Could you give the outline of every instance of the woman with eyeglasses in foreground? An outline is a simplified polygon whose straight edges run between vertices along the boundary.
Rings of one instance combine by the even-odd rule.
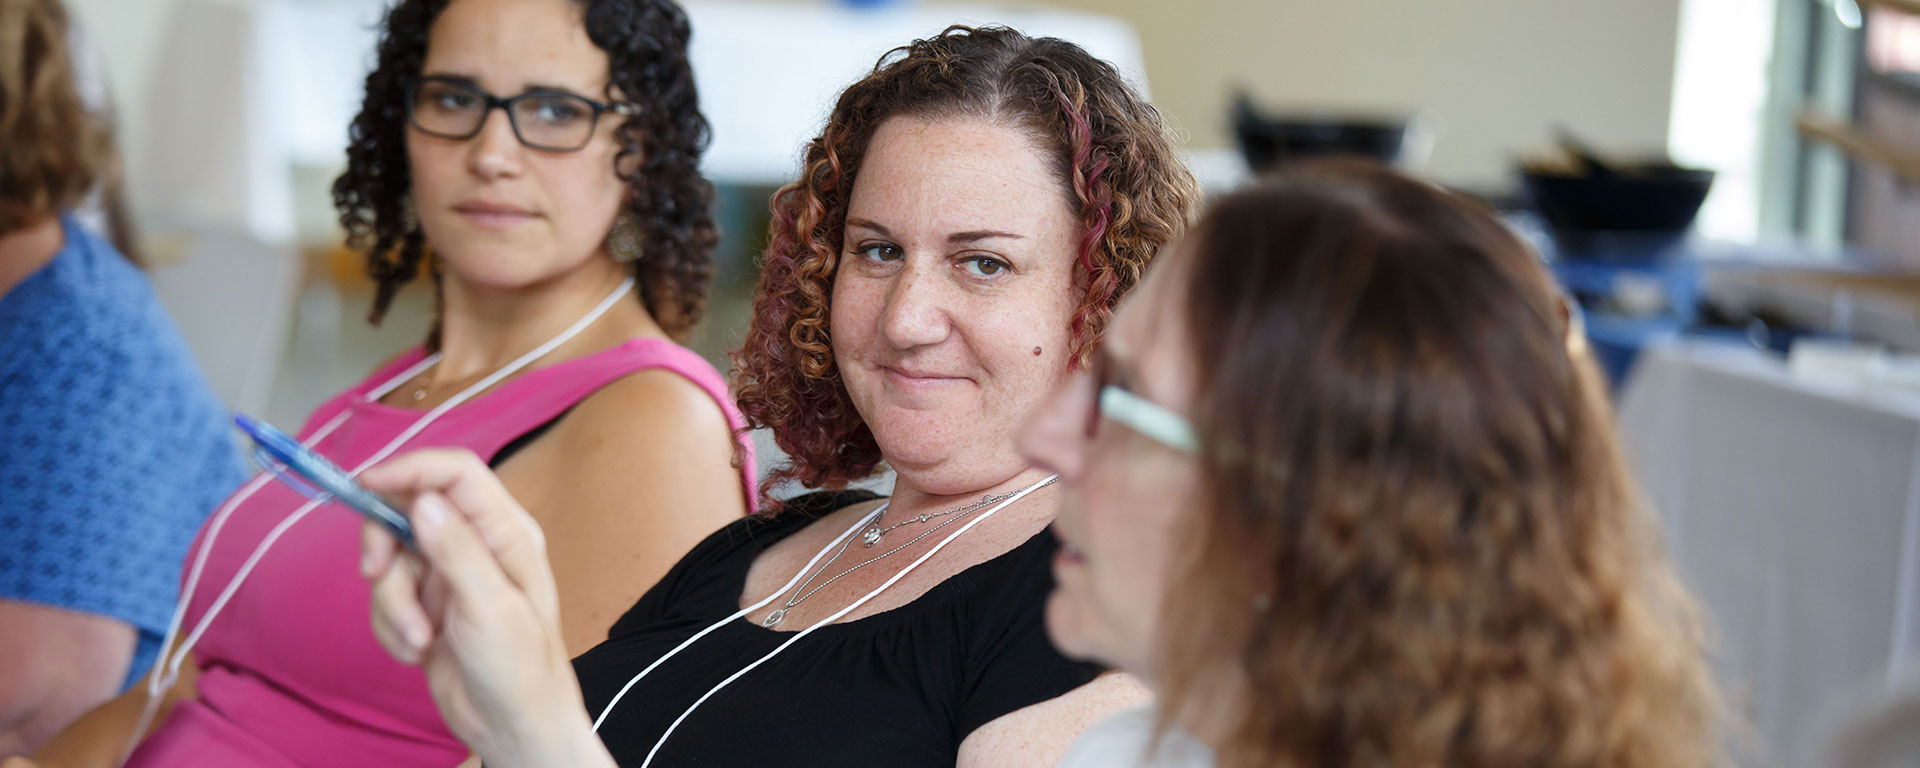
[[[424,342],[317,409],[299,435],[349,472],[404,449],[457,446],[489,464],[542,527],[566,619],[557,630],[568,653],[584,651],[697,540],[752,508],[754,469],[734,430],[744,425],[717,371],[680,345],[703,313],[715,235],[710,186],[696,171],[707,138],[686,53],[690,31],[683,11],[666,0],[404,0],[390,10],[334,197],[349,239],[367,251],[377,321],[400,288],[426,272],[437,310]],[[88,716],[40,753],[42,765],[111,765],[132,738],[141,738],[130,765],[453,765],[469,754],[440,718],[421,670],[392,660],[373,640],[366,587],[356,571],[360,517],[342,506],[311,503],[291,489],[259,475],[215,513],[188,554],[185,609],[154,676]]]
[[[1131,671],[1156,690],[1158,705],[1095,725],[1063,764],[1075,768],[1130,766],[1702,766],[1716,763],[1715,696],[1690,600],[1672,575],[1617,449],[1604,389],[1551,279],[1530,251],[1484,210],[1438,189],[1357,160],[1311,163],[1219,201],[1160,263],[1119,313],[1093,365],[1041,407],[1020,437],[1024,454],[1062,477],[1057,586],[1048,606],[1049,634],[1066,653]]]

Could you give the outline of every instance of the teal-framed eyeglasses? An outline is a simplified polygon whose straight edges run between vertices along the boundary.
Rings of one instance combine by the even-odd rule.
[[[1199,452],[1200,441],[1196,430],[1189,419],[1130,390],[1124,384],[1113,379],[1111,361],[1104,353],[1096,352],[1093,358],[1091,372],[1095,394],[1085,428],[1085,434],[1088,439],[1095,437],[1102,417],[1115,421],[1146,437],[1182,453],[1194,454]]]

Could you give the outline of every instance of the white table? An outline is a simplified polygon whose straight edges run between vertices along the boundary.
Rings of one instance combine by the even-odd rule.
[[[1794,377],[1780,359],[1749,349],[1705,343],[1676,342],[1644,352],[1622,391],[1619,417],[1629,457],[1666,530],[1671,553],[1686,581],[1709,613],[1729,702],[1753,724],[1771,764],[1798,764],[1826,739],[1825,720],[1844,696],[1883,679],[1903,663],[1920,660],[1920,392]]]

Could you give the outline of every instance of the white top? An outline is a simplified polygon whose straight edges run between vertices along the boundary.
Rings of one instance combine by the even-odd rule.
[[[1214,760],[1210,749],[1183,731],[1172,729],[1162,736],[1158,752],[1150,757],[1146,752],[1151,738],[1156,713],[1148,706],[1120,712],[1093,725],[1074,744],[1058,768],[1212,768]]]

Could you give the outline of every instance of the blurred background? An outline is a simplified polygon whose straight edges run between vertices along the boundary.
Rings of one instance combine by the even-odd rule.
[[[717,182],[724,235],[709,317],[693,346],[720,366],[743,330],[769,193],[795,173],[799,148],[821,125],[831,97],[889,48],[954,23],[1000,23],[1076,41],[1128,72],[1172,121],[1206,188],[1217,192],[1294,158],[1329,152],[1366,153],[1489,202],[1538,249],[1584,312],[1587,331],[1614,385],[1626,445],[1687,580],[1708,608],[1732,705],[1751,725],[1761,764],[1797,764],[1820,749],[1852,699],[1907,679],[1920,647],[1920,299],[1920,0],[1188,0],[1055,0],[1047,4],[783,0],[684,0],[693,19],[695,69],[716,137],[705,170]],[[69,0],[88,39],[102,99],[117,114],[132,206],[157,286],[226,404],[287,425],[425,333],[426,290],[404,295],[382,329],[362,322],[372,293],[356,256],[342,248],[329,197],[370,58],[383,0]]]

